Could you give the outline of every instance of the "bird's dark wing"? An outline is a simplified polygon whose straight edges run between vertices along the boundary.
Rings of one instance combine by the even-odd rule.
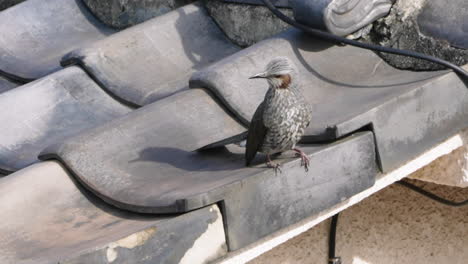
[[[264,105],[263,101],[258,107],[253,117],[249,127],[247,138],[245,157],[246,161],[246,166],[249,166],[252,161],[255,157],[257,152],[263,144],[267,130],[263,121]]]

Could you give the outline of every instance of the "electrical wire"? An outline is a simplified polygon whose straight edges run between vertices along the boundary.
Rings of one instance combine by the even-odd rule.
[[[442,204],[454,207],[459,207],[463,206],[468,205],[468,200],[460,202],[456,202],[445,199],[425,190],[410,183],[402,180],[397,182],[395,182],[401,185],[424,196]],[[328,251],[328,258],[329,256],[328,264],[341,264],[341,258],[336,256],[336,233],[338,221],[339,214],[337,214],[332,217],[332,219],[330,227]]]
[[[397,183],[416,192],[425,196],[433,200],[442,204],[454,207],[459,207],[463,206],[468,205],[468,200],[465,200],[460,202],[456,202],[445,199],[425,190],[410,183],[405,181],[398,181]]]
[[[341,264],[341,259],[340,257],[336,257],[335,248],[336,250],[336,235],[339,213],[336,213],[332,218],[331,224],[330,227],[329,240],[328,259],[328,264]]]
[[[428,55],[412,51],[398,49],[380,46],[367,43],[364,43],[342,37],[301,24],[285,15],[280,11],[272,4],[270,0],[261,0],[270,11],[277,17],[284,22],[305,32],[316,37],[332,42],[337,43],[342,43],[357,47],[375,51],[411,57],[424,60],[444,66],[451,69],[455,72],[461,77],[468,81],[468,72],[462,68],[452,63],[442,59]]]

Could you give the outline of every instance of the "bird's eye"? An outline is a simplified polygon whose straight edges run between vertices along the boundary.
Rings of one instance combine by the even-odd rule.
[[[281,78],[281,75],[274,75],[275,78]]]

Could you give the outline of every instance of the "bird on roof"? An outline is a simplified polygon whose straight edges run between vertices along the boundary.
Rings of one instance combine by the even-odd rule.
[[[245,157],[247,166],[249,166],[258,152],[266,154],[267,162],[267,166],[275,169],[275,172],[280,171],[280,164],[272,162],[271,155],[291,150],[295,151],[297,156],[301,158],[301,164],[308,172],[309,164],[309,158],[304,152],[296,147],[296,145],[302,137],[311,119],[311,109],[309,104],[305,100],[302,94],[297,69],[291,60],[285,57],[279,57],[270,61],[266,66],[266,70],[251,77],[248,79],[263,78],[268,82],[269,86],[263,101],[256,110],[249,127],[247,138]]]

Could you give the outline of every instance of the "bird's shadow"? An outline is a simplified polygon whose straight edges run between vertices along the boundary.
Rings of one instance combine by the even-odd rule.
[[[195,151],[188,151],[181,149],[169,147],[150,147],[139,151],[139,157],[128,162],[131,163],[146,162],[155,163],[159,163],[158,167],[164,167],[169,166],[187,171],[230,171],[240,169],[245,167],[244,154],[241,152],[234,152],[225,147],[219,147]]]
[[[201,171],[199,172],[218,171],[233,171],[247,168],[245,161],[244,148],[236,147],[234,152],[232,147],[224,147],[219,147],[193,151],[188,151],[176,148],[168,147],[151,147],[140,150],[138,158],[129,161],[129,163],[147,162],[154,163],[159,163],[163,167],[168,165],[175,168],[181,169],[185,171],[192,172]],[[258,153],[250,167],[261,168],[267,168],[265,155]],[[287,160],[295,156],[279,153],[271,156],[283,164],[282,160]]]

